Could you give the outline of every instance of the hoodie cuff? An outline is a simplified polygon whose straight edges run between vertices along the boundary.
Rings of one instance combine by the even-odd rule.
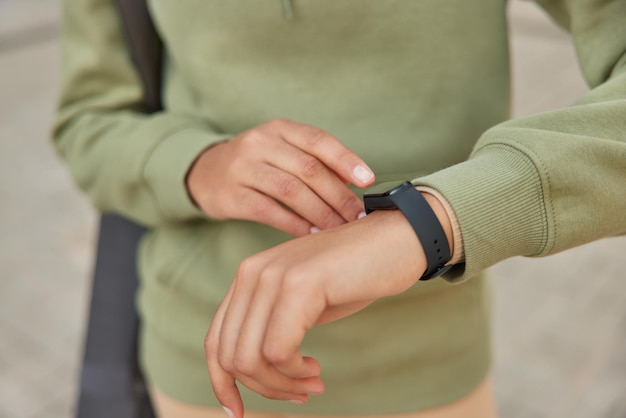
[[[203,217],[203,213],[194,203],[187,191],[186,184],[186,176],[193,163],[202,152],[208,147],[231,137],[233,135],[218,134],[195,128],[189,128],[175,132],[160,142],[150,155],[144,167],[143,177],[151,192],[161,212],[169,219],[185,219]]]
[[[465,258],[465,263],[456,265],[442,277],[450,282],[462,282],[494,264],[507,258],[520,255],[527,256],[539,255],[547,248],[549,225],[544,196],[548,195],[544,188],[539,171],[531,158],[522,151],[508,144],[497,143],[482,148],[469,160],[424,177],[413,180],[413,185],[431,187],[443,195],[455,212],[463,239]]]
[[[463,263],[465,259],[464,255],[463,242],[462,236],[456,215],[448,202],[437,190],[424,186],[417,186],[416,189],[422,193],[425,193],[430,195],[437,199],[444,209],[449,219],[452,230],[452,252],[450,260],[446,264],[446,265]]]

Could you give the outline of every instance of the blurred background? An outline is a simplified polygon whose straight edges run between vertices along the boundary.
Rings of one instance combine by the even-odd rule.
[[[60,74],[59,27],[59,0],[0,0],[0,418],[68,418],[73,416],[89,298],[97,215],[77,190],[50,145],[49,131]],[[493,268],[496,313],[494,378],[501,417],[568,418],[626,418],[626,238],[611,238],[544,259],[511,259]],[[586,92],[568,36],[555,26],[532,2],[510,1],[512,56],[514,79],[514,114],[519,116],[568,105]]]

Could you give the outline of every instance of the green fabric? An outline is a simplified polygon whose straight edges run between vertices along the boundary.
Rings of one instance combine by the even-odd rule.
[[[509,76],[505,1],[365,0],[358,2],[326,0],[284,2],[280,0],[152,1],[153,16],[168,48],[165,65],[164,112],[147,116],[136,113],[142,92],[126,51],[112,0],[64,0],[64,79],[53,140],[79,183],[99,209],[118,212],[152,227],[141,245],[139,261],[142,283],[138,301],[142,319],[142,362],[150,380],[173,397],[187,402],[216,406],[204,364],[203,337],[241,259],[290,238],[265,226],[241,221],[216,222],[206,218],[194,207],[184,188],[185,173],[200,151],[208,146],[278,116],[325,128],[358,154],[376,171],[378,191],[407,179],[440,190],[457,213],[465,244],[466,264],[456,267],[446,278],[418,284],[404,294],[382,300],[350,318],[313,329],[305,342],[305,351],[321,359],[328,391],[304,407],[266,400],[246,392],[248,408],[299,413],[363,414],[405,412],[448,403],[472,390],[489,369],[489,288],[481,272],[509,256],[544,256],[606,236],[626,232],[626,24],[626,1],[549,1],[545,6],[560,24],[571,30],[591,92],[571,107],[508,122]]]
[[[304,407],[265,399],[240,386],[246,407],[255,410],[307,414],[388,414],[418,410],[448,403],[469,393],[484,379],[490,365],[489,322],[485,320],[489,302],[484,279],[475,279],[453,287],[442,281],[425,282],[424,289],[399,297],[380,300],[369,308],[341,321],[314,328],[305,339],[302,352],[316,356],[324,368],[322,374],[326,387],[325,395],[312,397]],[[159,326],[152,328],[153,321],[142,329],[142,364],[149,373],[149,377],[160,389],[185,402],[219,406],[213,398],[207,378],[202,341],[207,326],[201,315],[207,309],[200,304],[190,305],[188,296],[169,289],[142,297],[145,314],[158,317]],[[158,306],[177,306],[176,316],[151,311]],[[169,330],[175,335],[163,335],[161,329]],[[442,311],[442,307],[456,307]]]

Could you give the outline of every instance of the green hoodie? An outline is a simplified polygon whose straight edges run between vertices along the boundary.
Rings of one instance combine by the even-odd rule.
[[[466,263],[454,268],[444,279],[419,283],[403,295],[382,300],[344,320],[312,329],[303,347],[322,362],[327,392],[303,407],[264,399],[246,392],[244,398],[247,408],[302,413],[365,414],[406,412],[448,403],[474,389],[489,369],[489,291],[481,271],[510,256],[544,256],[626,230],[626,0],[542,1],[557,21],[572,33],[584,74],[592,90],[571,107],[508,122],[510,85],[505,1],[373,0],[259,0],[151,0],[151,12],[167,48],[163,94],[165,111],[149,116],[137,113],[143,92],[127,53],[112,0],[64,0],[64,80],[53,140],[77,181],[100,210],[118,212],[152,228],[141,245],[139,262],[142,282],[138,301],[142,318],[142,362],[150,382],[180,401],[216,406],[204,364],[203,337],[241,259],[290,238],[266,226],[240,221],[216,221],[206,218],[189,199],[183,181],[192,162],[205,147],[274,118],[286,118],[326,129],[363,158],[376,173],[379,191],[407,179],[440,191],[456,212],[463,237]]]

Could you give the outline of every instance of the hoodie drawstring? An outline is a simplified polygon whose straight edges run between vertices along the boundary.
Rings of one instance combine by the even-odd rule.
[[[282,2],[283,12],[286,19],[291,20],[293,17],[293,9],[292,0],[282,0]]]

